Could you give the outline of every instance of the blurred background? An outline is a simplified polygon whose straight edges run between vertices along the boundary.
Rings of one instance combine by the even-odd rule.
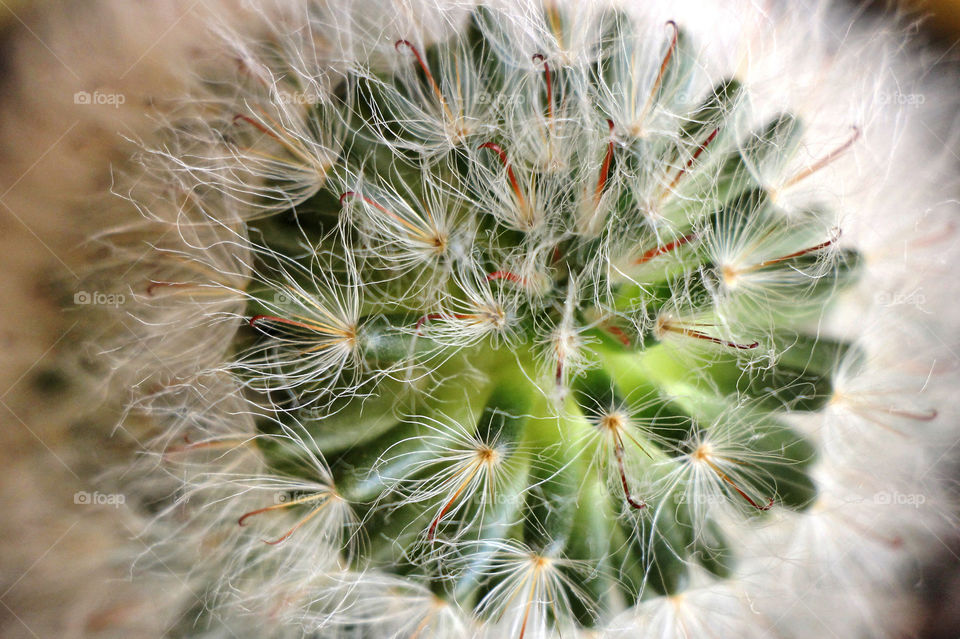
[[[186,611],[129,577],[129,552],[150,553],[135,536],[137,522],[122,504],[92,504],[98,476],[106,460],[136,453],[137,441],[126,431],[111,433],[106,425],[115,423],[119,398],[105,396],[99,388],[79,387],[64,355],[76,347],[81,335],[76,314],[61,309],[72,304],[82,263],[90,256],[81,248],[85,237],[132,214],[120,199],[110,194],[111,169],[121,169],[134,140],[150,134],[149,107],[178,92],[180,70],[203,50],[198,24],[203,6],[217,0],[0,0],[0,474],[0,638],[159,637]],[[925,603],[917,618],[915,636],[925,639],[960,638],[960,543],[943,539],[941,560],[917,569],[916,587]],[[896,5],[886,2],[856,2],[856,9],[872,12],[907,11],[919,20],[919,39],[943,65],[956,65],[960,57],[960,0],[916,0]],[[97,91],[125,97],[122,102],[79,110],[76,96]]]

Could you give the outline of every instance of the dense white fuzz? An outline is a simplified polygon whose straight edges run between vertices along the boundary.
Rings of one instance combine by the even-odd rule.
[[[324,185],[340,151],[340,126],[335,117],[315,118],[316,111],[330,111],[329,81],[324,78],[290,76],[268,68],[249,51],[238,51],[236,55],[249,77],[238,79],[237,94],[220,95],[221,86],[212,86],[213,94],[198,104],[188,103],[171,117],[168,126],[180,132],[176,139],[150,151],[174,165],[176,170],[191,174],[195,180],[212,184],[251,209],[246,215],[268,213],[298,205],[315,194]]]
[[[627,27],[618,29],[613,39],[605,44],[611,53],[609,61],[609,77],[620,79],[616,85],[605,81],[600,85],[599,94],[601,108],[623,128],[621,134],[629,140],[636,138],[647,139],[656,134],[658,120],[662,127],[663,119],[670,117],[669,106],[684,102],[692,93],[692,89],[682,84],[669,86],[658,100],[656,94],[663,84],[664,76],[678,45],[679,30],[669,13],[660,9],[661,16],[651,16],[649,23],[654,29],[649,31],[637,32]],[[658,132],[661,136],[673,131],[672,127]],[[661,26],[662,32],[658,38],[657,24]]]
[[[558,2],[540,3],[527,0],[512,3],[507,0],[490,1],[490,19],[484,21],[483,27],[499,56],[519,67],[527,67],[534,55],[540,54],[549,60],[555,60],[565,66],[586,67],[595,58],[601,33],[601,18],[606,8],[594,3]]]
[[[402,451],[407,440],[400,440],[390,449],[384,451],[382,462],[374,466],[373,471],[381,475],[386,482],[395,483],[406,503],[424,502],[433,509],[433,517],[425,533],[430,544],[441,534],[445,540],[454,539],[472,526],[468,523],[471,518],[482,520],[485,514],[482,507],[475,512],[470,512],[476,504],[496,504],[504,495],[511,470],[517,463],[513,458],[517,446],[501,439],[499,432],[492,433],[491,438],[484,438],[448,417],[442,416],[442,420],[426,420],[421,424],[424,434],[416,436],[427,445],[416,451]],[[389,473],[390,466],[401,466],[405,472],[403,477],[391,477]]]
[[[492,96],[488,93],[474,56],[482,53],[470,50],[469,45],[460,40],[454,40],[450,45],[441,45],[437,62],[433,66],[424,56],[424,42],[400,38],[394,44],[397,54],[410,58],[410,63],[399,65],[391,82],[386,82],[373,73],[362,72],[360,78],[370,85],[369,103],[361,106],[370,110],[375,123],[380,126],[396,130],[397,136],[382,139],[394,147],[424,152],[427,158],[464,145],[489,131],[494,124],[490,112],[493,105]],[[419,78],[420,73],[428,79],[426,88]],[[375,127],[372,134],[381,135]]]
[[[640,510],[648,507],[648,499],[652,497],[658,466],[667,460],[658,447],[651,444],[667,445],[649,428],[651,420],[635,416],[655,405],[652,397],[631,398],[622,404],[606,405],[598,403],[582,406],[588,413],[587,419],[590,426],[576,445],[592,452],[591,462],[613,494],[620,496],[624,511],[631,509]],[[678,418],[660,420],[661,425],[683,429],[689,425]]]
[[[261,610],[267,598],[250,598],[242,603],[268,615],[275,628],[266,632],[276,632],[286,627],[302,628],[306,632],[322,632],[327,636],[338,638],[354,637],[359,630],[366,636],[382,639],[469,637],[477,636],[477,627],[456,604],[440,599],[425,586],[391,576],[374,572],[329,571],[322,574],[309,572],[291,574],[290,582],[297,586],[276,593],[269,609]]]
[[[440,182],[426,167],[421,167],[420,193],[422,200],[409,187],[405,193],[396,193],[390,186],[365,183],[359,176],[349,181],[341,197],[345,217],[361,236],[361,246],[357,248],[372,261],[381,262],[387,270],[399,276],[414,271],[437,286],[452,272],[454,264],[467,259],[473,239],[471,229],[475,225],[470,213],[460,210],[455,185]],[[410,170],[406,167],[396,167],[396,171]]]
[[[168,173],[169,164],[145,163],[146,176],[118,178],[117,192],[135,204],[142,218],[91,237],[87,246],[94,264],[83,285],[106,296],[109,305],[93,304],[88,319],[101,358],[117,384],[144,384],[147,394],[154,391],[148,384],[174,384],[192,376],[199,366],[215,366],[223,361],[237,328],[226,318],[244,311],[243,287],[249,276],[249,252],[242,220],[243,211],[221,193]],[[84,290],[83,296],[98,295]],[[84,305],[96,301],[80,299]],[[144,365],[148,359],[155,363]]]
[[[712,233],[702,233],[701,245],[716,266],[718,294],[724,297],[723,311],[740,313],[739,320],[762,326],[773,321],[771,315],[787,304],[798,317],[809,303],[803,294],[814,289],[818,282],[835,269],[838,258],[835,250],[841,231],[813,213],[792,217],[785,228],[779,213],[760,203],[747,224],[733,214],[721,217]],[[796,263],[799,258],[809,258],[808,264]]]
[[[235,369],[249,376],[249,385],[258,390],[291,393],[301,405],[317,401],[319,389],[338,380],[348,389],[359,380],[343,379],[342,372],[354,370],[359,358],[360,287],[355,283],[341,284],[329,271],[332,266],[318,261],[308,270],[291,262],[277,264],[277,280],[263,281],[263,288],[255,298],[262,306],[262,312],[252,316],[247,323],[255,330],[270,334],[274,339],[265,345],[253,347],[234,364]],[[343,264],[349,282],[354,276],[352,263]],[[267,401],[281,401],[273,397]]]
[[[775,488],[775,482],[769,468],[770,464],[782,463],[776,453],[765,453],[750,447],[748,443],[759,436],[747,416],[736,415],[718,419],[710,426],[695,430],[687,440],[681,443],[682,454],[664,464],[663,478],[658,489],[672,495],[682,494],[697,522],[705,522],[711,511],[721,510],[735,504],[753,512],[767,510],[775,503],[771,493]]]
[[[660,596],[641,603],[627,616],[612,621],[606,629],[610,637],[623,638],[640,636],[661,639],[689,639],[702,636],[742,637],[746,639],[760,639],[769,637],[763,617],[752,609],[746,594],[739,589],[735,583],[714,583],[705,575],[698,575],[698,583],[683,593],[673,596]]]
[[[498,340],[510,341],[516,330],[518,297],[516,292],[497,286],[484,274],[471,265],[463,267],[453,274],[463,296],[452,296],[442,300],[438,311],[422,316],[415,331],[441,344],[462,347],[470,346],[490,336]]]
[[[556,631],[571,631],[572,597],[585,601],[589,599],[577,584],[577,574],[590,570],[588,566],[538,553],[528,548],[502,543],[494,543],[490,573],[500,578],[499,583],[485,595],[479,606],[479,614],[492,620],[483,636],[552,637]]]

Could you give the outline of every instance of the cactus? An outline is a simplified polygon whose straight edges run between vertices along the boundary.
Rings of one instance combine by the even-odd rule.
[[[836,404],[838,376],[857,376],[869,357],[854,339],[822,330],[833,303],[862,276],[862,253],[845,243],[831,197],[802,191],[860,143],[861,124],[852,120],[816,155],[804,154],[807,120],[789,109],[758,109],[741,78],[704,74],[703,47],[678,22],[592,6],[548,4],[520,9],[472,6],[454,31],[432,40],[411,30],[359,61],[319,70],[290,52],[307,41],[269,39],[241,60],[234,94],[211,82],[203,88],[215,113],[172,120],[168,144],[144,154],[164,176],[177,175],[173,191],[201,228],[218,227],[222,240],[193,237],[192,251],[176,254],[177,275],[153,275],[143,296],[148,306],[187,300],[201,311],[192,323],[237,327],[221,361],[152,395],[149,410],[167,420],[159,463],[187,480],[188,505],[202,550],[195,562],[225,576],[210,597],[229,598],[235,589],[249,608],[268,599],[291,627],[344,636],[541,636],[645,627],[629,616],[656,604],[740,582],[764,527],[805,515],[818,500],[818,439],[796,424]],[[914,422],[931,421],[936,411],[920,409],[898,415]]]

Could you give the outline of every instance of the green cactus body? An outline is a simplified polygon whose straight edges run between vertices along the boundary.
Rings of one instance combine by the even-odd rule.
[[[611,13],[600,22],[589,60],[572,63],[544,50],[522,60],[494,10],[476,9],[463,36],[426,46],[404,40],[396,42],[397,69],[391,73],[352,70],[324,105],[304,107],[311,131],[334,131],[334,150],[305,197],[291,190],[289,207],[252,224],[258,283],[247,289],[249,327],[239,335],[235,370],[262,411],[258,447],[272,474],[320,484],[316,492],[292,494],[277,508],[247,513],[241,523],[253,529],[267,517],[290,520],[280,545],[314,530],[307,525],[335,500],[352,513],[346,534],[361,540],[344,564],[353,570],[391,573],[429,588],[437,597],[498,623],[509,611],[518,637],[535,625],[592,627],[648,595],[682,593],[691,568],[725,578],[738,557],[724,526],[778,509],[804,509],[817,493],[807,473],[815,449],[781,418],[792,411],[819,411],[832,397],[831,370],[853,354],[849,344],[819,338],[811,327],[835,292],[857,276],[858,253],[837,247],[839,233],[824,210],[783,211],[776,190],[806,177],[784,172],[802,136],[802,122],[786,113],[753,128],[747,91],[734,79],[698,91],[690,42],[669,22],[653,56],[628,17]],[[302,148],[276,131],[268,117],[252,110],[233,119],[235,130],[277,145],[273,152],[309,172]],[[549,9],[542,17],[544,39],[562,42],[571,27],[563,10]],[[302,449],[276,443],[290,428],[305,432]],[[323,473],[301,459],[305,454],[323,460]]]

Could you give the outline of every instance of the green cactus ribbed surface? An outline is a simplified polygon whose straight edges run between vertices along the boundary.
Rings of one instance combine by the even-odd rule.
[[[835,292],[856,277],[858,253],[837,247],[838,233],[827,210],[784,211],[766,177],[785,183],[804,125],[791,113],[775,114],[757,128],[746,89],[734,78],[699,91],[691,42],[669,22],[653,56],[625,15],[608,15],[588,64],[550,58],[550,51],[518,60],[495,14],[478,8],[464,36],[428,45],[400,40],[392,72],[353,70],[334,87],[335,98],[312,108],[314,128],[338,139],[321,191],[252,225],[258,250],[257,283],[249,289],[249,325],[237,342],[242,380],[279,418],[262,420],[260,447],[275,473],[314,480],[294,452],[269,438],[285,423],[300,423],[331,470],[330,491],[354,512],[357,550],[346,560],[359,569],[385,570],[429,584],[438,595],[484,611],[505,592],[521,591],[518,573],[553,589],[582,625],[650,593],[681,593],[694,564],[722,578],[737,558],[722,521],[765,517],[768,508],[803,509],[816,495],[808,473],[815,449],[782,418],[791,412],[820,410],[831,397],[831,370],[852,348],[810,330]],[[286,510],[298,521],[315,515],[319,500],[292,494]],[[530,572],[503,569],[504,548],[529,558]],[[542,22],[560,40],[564,35],[566,15],[551,10]],[[267,126],[251,112],[234,123],[255,133]]]

